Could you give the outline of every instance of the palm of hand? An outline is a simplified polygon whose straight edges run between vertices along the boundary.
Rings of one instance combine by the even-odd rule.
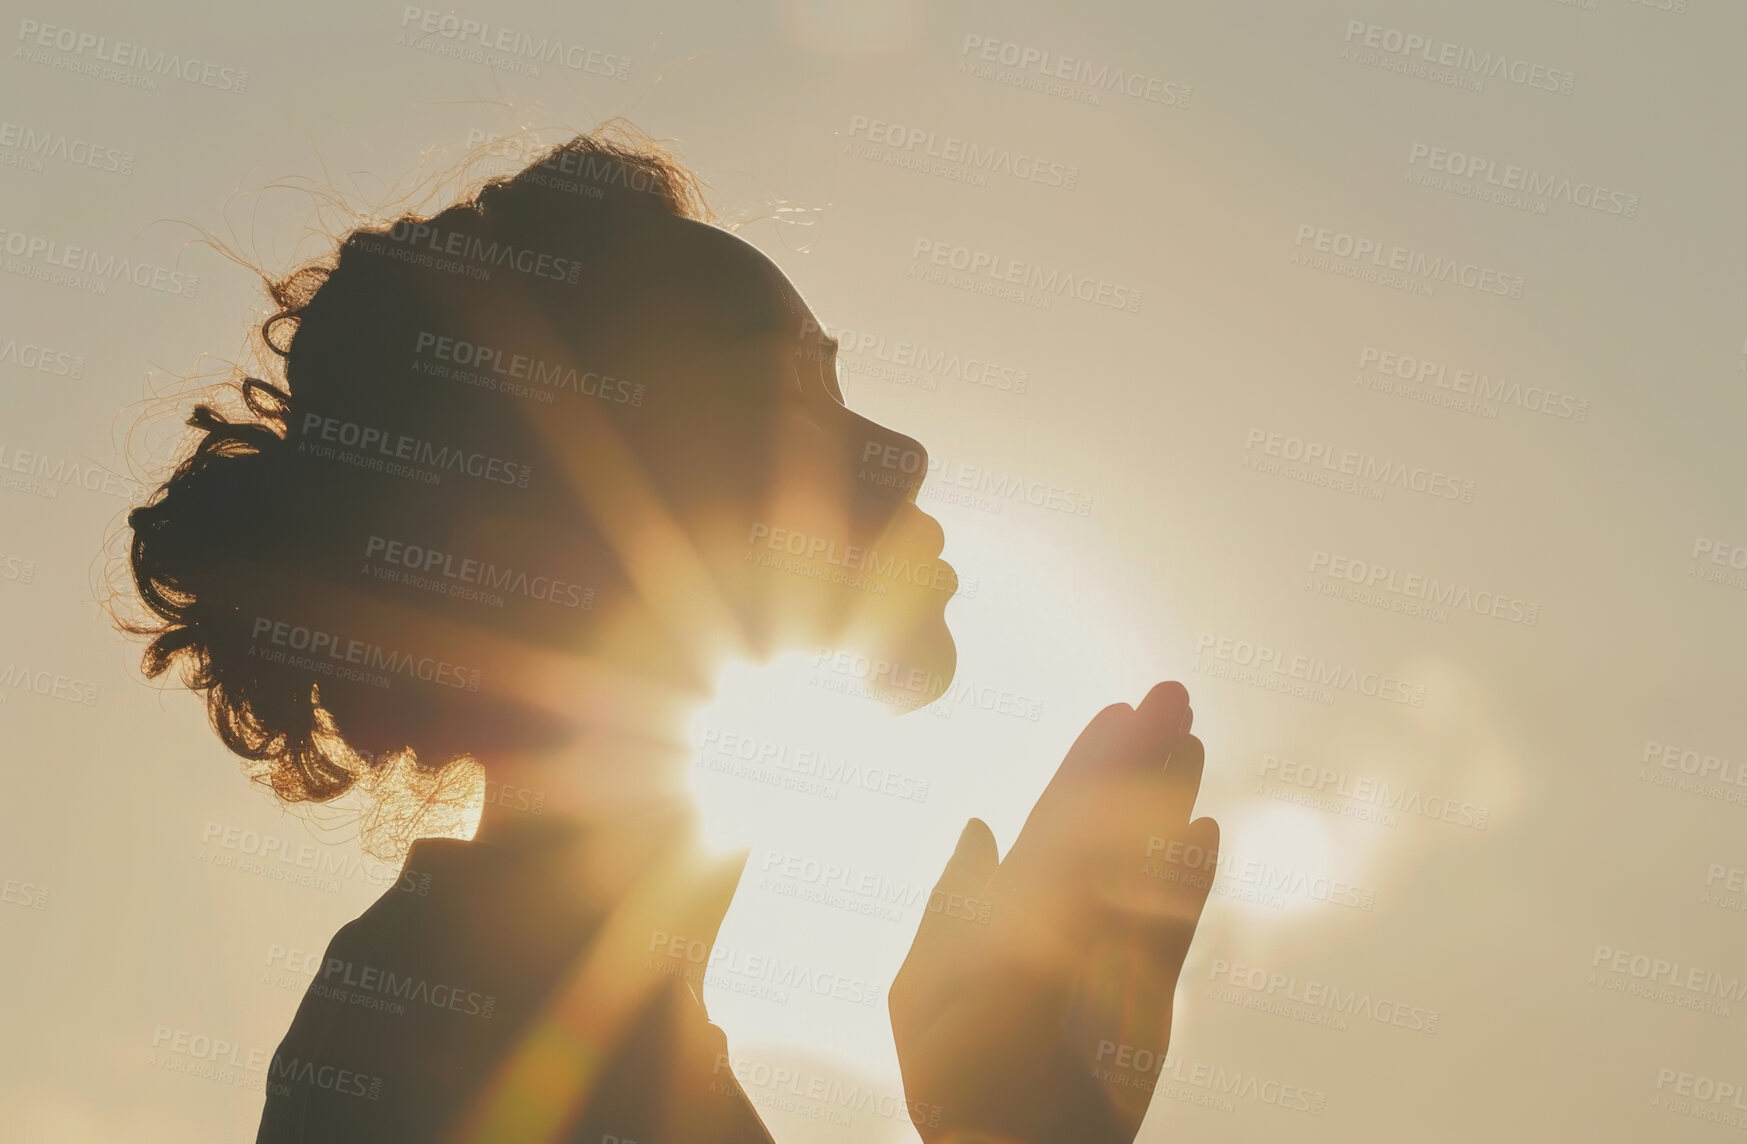
[[[1172,995],[1210,884],[1219,831],[1212,819],[1189,821],[1202,770],[1202,746],[1188,731],[1191,720],[1186,690],[1171,682],[1154,688],[1137,710],[1120,704],[1101,711],[1076,741],[1004,861],[986,825],[971,819],[929,903],[913,947],[890,992],[892,1019],[906,1092],[918,1130],[929,1144],[1006,1141],[1038,1144],[1129,1144],[1150,1101],[1152,1079],[1117,1065],[1118,1061],[1162,1059],[1169,1042]]]

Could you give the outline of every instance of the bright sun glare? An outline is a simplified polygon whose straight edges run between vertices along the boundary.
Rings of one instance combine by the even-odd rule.
[[[688,728],[690,790],[698,806],[706,846],[719,850],[778,845],[792,837],[798,820],[841,815],[840,827],[854,830],[855,788],[867,771],[875,776],[898,748],[896,718],[856,691],[858,680],[805,653],[791,653],[765,664],[735,663],[723,670],[714,699],[696,713]]]

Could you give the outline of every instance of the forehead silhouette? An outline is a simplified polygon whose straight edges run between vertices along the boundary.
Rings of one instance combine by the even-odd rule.
[[[615,230],[602,254],[595,290],[579,317],[628,349],[642,349],[660,357],[722,352],[733,353],[737,348],[799,340],[808,313],[798,293],[778,267],[753,245],[712,225],[674,216],[640,218]]]

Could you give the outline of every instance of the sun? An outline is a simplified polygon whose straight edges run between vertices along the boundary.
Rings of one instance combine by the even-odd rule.
[[[828,817],[849,833],[857,828],[858,797],[868,782],[889,770],[895,752],[902,750],[894,716],[871,695],[863,681],[828,648],[811,653],[788,652],[763,663],[732,662],[722,670],[714,697],[696,711],[687,728],[688,787],[698,809],[704,845],[719,851],[778,846],[804,832],[796,828]]]

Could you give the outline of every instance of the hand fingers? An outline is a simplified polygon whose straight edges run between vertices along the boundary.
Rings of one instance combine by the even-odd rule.
[[[1154,686],[1136,710],[1119,703],[1103,709],[1078,737],[1032,811],[1006,863],[1015,874],[1034,873],[1039,859],[1062,875],[1097,851],[1126,848],[1132,840],[1129,822],[1138,816],[1145,820],[1138,838],[1159,830],[1174,832],[1187,822],[1198,792],[1205,753],[1199,740],[1187,732],[1193,718],[1187,689],[1173,680]]]
[[[1068,751],[1039,802],[1040,806],[1062,791],[1092,777],[1130,769],[1163,766],[1166,755],[1165,745],[1172,736],[1188,730],[1193,720],[1187,690],[1178,682],[1163,682],[1152,688],[1136,710],[1121,702],[1105,708],[1092,719]]]
[[[1189,819],[1198,793],[1205,763],[1205,748],[1197,736],[1185,733],[1172,738],[1167,747],[1160,785],[1162,823],[1173,828]]]
[[[1152,688],[1136,710],[1131,733],[1135,736],[1134,747],[1142,749],[1161,743],[1178,734],[1188,732],[1192,724],[1192,712],[1188,691],[1179,681],[1160,682]],[[1141,765],[1146,765],[1147,760],[1138,760]]]
[[[1128,736],[1128,726],[1135,713],[1127,704],[1117,703],[1102,709],[1078,736],[1034,805],[1007,858],[1007,865],[1019,871],[1030,865],[1033,853],[1048,854],[1057,849],[1061,833],[1073,830],[1080,805],[1085,802],[1086,792],[1114,770]]]
[[[1192,927],[1203,906],[1217,868],[1218,826],[1212,818],[1160,828],[1155,810],[1149,815],[1144,810],[1122,817],[1123,836],[1083,855],[1076,869],[1081,884],[1096,888],[1090,899],[1105,921],[1085,923],[1092,928],[1105,923],[1122,930],[1134,926],[1146,929],[1185,923]],[[1149,809],[1157,805],[1148,801],[1152,792],[1136,792],[1135,806]]]
[[[1209,816],[1192,821],[1182,835],[1182,859],[1178,866],[1185,874],[1179,883],[1184,889],[1182,899],[1186,912],[1178,917],[1179,932],[1174,936],[1180,938],[1181,947],[1175,954],[1179,962],[1187,949],[1218,871],[1217,865],[1220,841],[1220,829],[1217,821]]]
[[[1146,771],[1164,767],[1169,746],[1178,735],[1187,733],[1193,721],[1188,690],[1179,682],[1167,681],[1154,685],[1129,717],[1122,722],[1099,770],[1105,773],[1113,771]]]
[[[1124,860],[1132,858],[1133,848],[1143,844],[1149,860],[1165,851],[1198,856],[1197,861],[1215,853],[1217,846],[1217,825],[1210,819],[1200,820],[1206,824],[1191,832],[1189,826],[1204,769],[1205,748],[1197,736],[1183,733],[1171,736],[1164,748],[1165,759],[1161,769],[1139,776],[1139,784],[1131,788],[1119,802],[1111,800],[1110,825],[1122,828],[1109,831],[1103,859],[1112,871],[1125,869]],[[1115,847],[1123,847],[1124,853],[1115,853]]]
[[[947,887],[949,882],[955,886],[980,890],[985,887],[999,865],[998,846],[990,828],[981,819],[973,817],[967,821],[953,854],[947,864],[937,889]]]
[[[1059,785],[1070,785],[1080,777],[1099,773],[1112,767],[1119,750],[1129,737],[1129,726],[1136,713],[1127,703],[1117,703],[1104,708],[1091,720],[1072,745],[1057,770],[1046,796]]]
[[[1016,869],[1029,863],[1034,853],[1048,852],[1064,878],[1075,879],[1084,871],[1121,869],[1156,838],[1180,838],[1192,815],[1204,769],[1205,749],[1199,738],[1190,734],[1177,734],[1156,747],[1161,760],[1156,769],[1121,769],[1082,773],[1074,783],[1055,788],[1045,811],[1034,812],[1014,850],[1020,861],[1007,863]]]
[[[989,882],[998,867],[998,847],[990,829],[978,818],[969,819],[927,903],[910,951],[889,992],[888,1003],[895,1030],[906,1030],[931,1019],[947,1005],[966,972],[973,972],[981,959],[974,946],[990,916]]]
[[[937,939],[939,931],[952,929],[950,923],[978,919],[986,921],[989,902],[989,883],[999,865],[998,847],[990,828],[978,818],[971,818],[963,830],[954,852],[948,861],[928,900],[916,941],[919,946]]]

